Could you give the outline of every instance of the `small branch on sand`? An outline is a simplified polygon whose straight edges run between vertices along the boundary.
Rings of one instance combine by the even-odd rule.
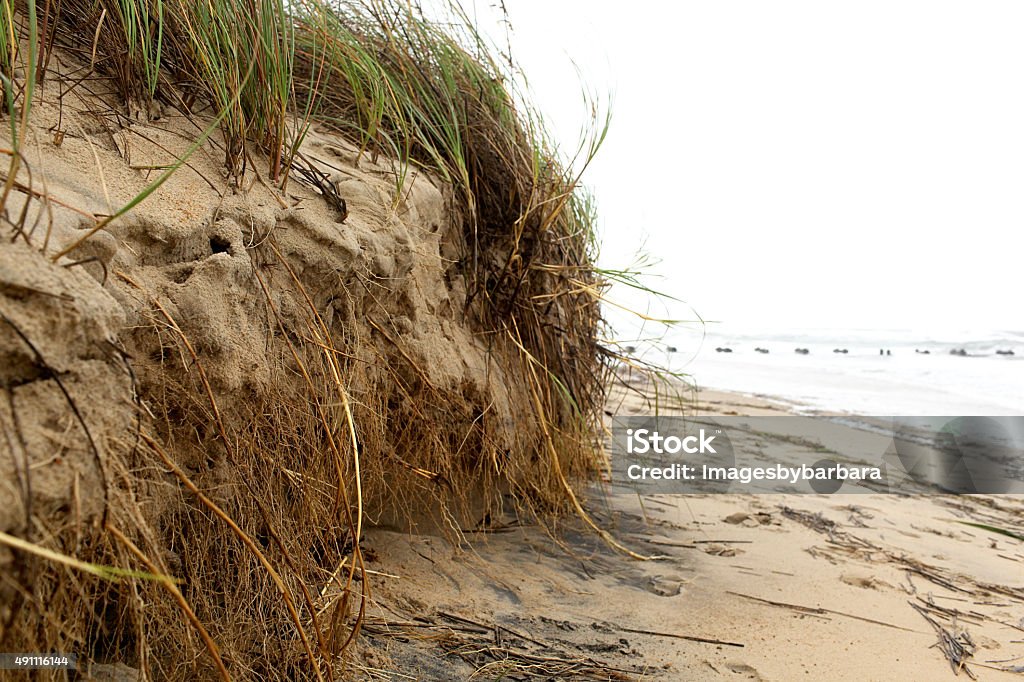
[[[973,656],[975,646],[970,637],[965,631],[955,635],[930,616],[927,611],[916,603],[907,601],[934,629],[939,637],[938,645],[949,662],[955,674],[959,674],[962,670],[973,680],[977,679],[975,675],[966,665],[967,660]]]
[[[785,608],[809,615],[821,616],[832,615],[840,616],[895,629],[908,632],[918,632],[918,631],[882,621],[821,607],[811,607],[774,601],[731,591],[727,591],[726,593],[753,601],[776,607]]]
[[[743,648],[745,644],[728,641],[701,637],[696,636],[662,632],[631,628],[619,626],[613,626],[623,632],[653,636],[671,638],[701,643],[720,645]]]

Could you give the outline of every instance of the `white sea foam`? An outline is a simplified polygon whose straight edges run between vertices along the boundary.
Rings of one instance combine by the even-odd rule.
[[[908,330],[802,330],[784,333],[722,328],[708,329],[702,341],[700,332],[678,332],[660,344],[641,345],[640,352],[649,360],[667,364],[674,370],[688,373],[699,386],[773,396],[797,403],[807,409],[882,415],[1024,415],[1024,331],[947,331],[923,332]],[[967,357],[949,354],[955,349],[965,349]],[[1013,350],[1014,356],[996,355],[997,350]],[[732,353],[716,353],[716,347],[731,347]],[[796,354],[794,348],[808,348],[808,355]],[[678,347],[676,353],[665,352],[666,344]],[[755,352],[756,347],[768,348],[769,354]],[[832,353],[836,348],[849,350],[846,354]],[[890,350],[891,355],[879,355],[879,350]],[[927,355],[915,352],[929,350]]]

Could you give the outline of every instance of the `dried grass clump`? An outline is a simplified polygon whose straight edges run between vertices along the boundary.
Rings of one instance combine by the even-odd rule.
[[[511,500],[533,514],[583,510],[571,483],[594,469],[606,371],[597,343],[601,281],[594,268],[593,209],[498,62],[456,6],[453,23],[435,23],[404,2],[109,0],[0,1],[0,61],[8,142],[0,205],[5,243],[49,284],[3,282],[0,348],[10,367],[0,373],[7,404],[0,409],[1,442],[10,451],[20,519],[0,541],[0,650],[72,651],[95,661],[128,660],[151,678],[333,679],[358,633],[371,587],[359,541],[364,525],[386,519],[433,514],[455,534],[466,520]],[[253,322],[261,365],[239,385],[221,372],[232,351],[216,345],[170,287],[127,270],[103,271],[103,279],[131,318],[129,323],[81,303],[96,282],[86,274],[88,242],[104,231],[148,249],[134,211],[204,146],[220,150],[226,182],[206,180],[228,203],[258,181],[284,206],[289,182],[311,184],[343,216],[346,206],[319,163],[302,151],[314,120],[356,142],[359,159],[392,165],[396,210],[418,174],[429,173],[450,188],[459,304],[455,323],[488,349],[485,381],[440,382],[394,320],[406,305],[385,288],[370,290],[356,269],[342,276],[310,257],[318,242],[284,234],[246,232],[237,308]],[[69,206],[83,223],[74,243],[52,244],[47,220],[57,201],[33,175],[28,150],[40,128],[31,119],[43,88],[58,101],[83,82],[100,95],[88,100],[128,119],[147,119],[170,107],[194,121],[195,139],[179,160],[163,168],[147,188],[108,215]],[[42,497],[31,459],[59,435],[61,457],[89,465]],[[56,334],[37,325],[42,305],[60,323]],[[589,161],[604,135],[599,126],[580,154]],[[81,405],[82,394],[105,398]]]

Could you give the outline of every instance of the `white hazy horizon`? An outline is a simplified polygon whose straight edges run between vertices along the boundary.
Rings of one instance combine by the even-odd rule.
[[[843,4],[805,0],[659,3],[506,0],[512,49],[552,130],[569,152],[585,119],[576,68],[590,89],[612,97],[612,123],[606,143],[583,179],[597,197],[603,241],[602,266],[626,268],[641,245],[659,262],[650,268],[650,285],[689,304],[704,319],[766,329],[798,327],[1024,330],[1024,307],[1019,302],[1021,259],[1024,247],[1024,49],[1024,4],[1002,1],[984,3],[896,0]],[[695,319],[688,305],[654,302],[616,286],[614,300],[657,317]],[[494,5],[480,1],[467,7],[499,43],[506,35]]]

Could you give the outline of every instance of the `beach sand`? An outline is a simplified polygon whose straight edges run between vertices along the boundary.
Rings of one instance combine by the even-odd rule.
[[[534,525],[519,525],[513,515],[465,533],[459,547],[440,537],[373,529],[365,544],[383,558],[375,591],[360,670],[373,679],[463,679],[482,667],[481,676],[562,674],[571,679],[771,680],[942,680],[956,677],[948,656],[961,660],[981,680],[1013,679],[1024,665],[1024,542],[958,523],[962,520],[1013,528],[1024,510],[1022,497],[1001,496],[793,495],[740,495],[644,496],[616,493],[597,486],[586,502],[594,520],[630,551],[659,558],[639,561],[614,549],[578,519],[567,519],[550,533]],[[785,402],[704,389],[689,414],[786,414]],[[639,381],[611,392],[608,412],[649,414],[648,387]],[[672,400],[660,397],[660,410],[670,410]]]

